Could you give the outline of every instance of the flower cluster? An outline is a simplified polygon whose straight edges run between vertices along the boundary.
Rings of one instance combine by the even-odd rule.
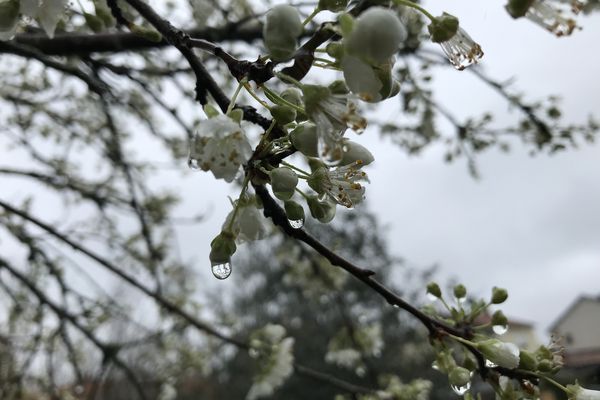
[[[257,360],[258,370],[254,377],[254,381],[246,396],[246,400],[252,400],[271,396],[277,388],[281,386],[285,381],[293,372],[293,363],[294,359],[293,352],[294,339],[290,337],[285,337],[286,331],[281,325],[269,324],[259,330],[254,332],[251,336],[249,353],[251,357]]]

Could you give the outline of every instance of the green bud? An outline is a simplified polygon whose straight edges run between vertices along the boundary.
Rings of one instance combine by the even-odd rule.
[[[138,25],[131,25],[130,29],[132,33],[145,39],[152,42],[158,43],[162,41],[162,35],[155,29],[151,27],[145,27]]]
[[[328,88],[332,94],[348,94],[349,90],[344,80],[335,80],[330,85],[329,83]]]
[[[466,356],[463,362],[463,367],[469,370],[470,371],[474,371],[478,369],[478,366],[476,362],[472,357],[468,356]]]
[[[554,363],[551,361],[547,359],[542,359],[544,360],[540,360],[537,366],[537,370],[539,370],[541,372],[550,372],[552,371],[554,367]]]
[[[502,288],[494,287],[493,286],[492,292],[492,296],[491,300],[492,304],[500,304],[504,302],[508,298],[508,294],[506,290]]]
[[[501,310],[496,310],[492,316],[492,318],[491,322],[493,326],[506,326],[508,325],[508,321],[506,316],[505,316]]]
[[[20,1],[18,0],[5,0],[0,2],[0,32],[7,32],[13,30],[19,19]]]
[[[271,108],[270,112],[273,117],[277,122],[279,124],[283,126],[295,120],[297,115],[296,110],[288,106],[284,105],[276,105]]]
[[[84,17],[86,21],[86,23],[90,28],[93,32],[99,32],[103,30],[104,28],[104,23],[102,19],[95,15],[88,13],[84,13]]]
[[[519,348],[515,345],[511,343],[507,343],[496,339],[491,339],[479,342],[475,345],[488,360],[497,365],[506,368],[513,369],[517,367],[519,363]]]
[[[440,288],[438,284],[434,282],[432,282],[427,285],[427,289],[426,291],[427,293],[432,295],[437,298],[441,298],[442,297],[442,293]]]
[[[343,146],[343,154],[339,165],[346,165],[355,163],[360,160],[362,165],[367,165],[373,162],[374,158],[370,151],[366,148],[358,143],[347,140]]]
[[[243,110],[238,108],[239,109],[234,109],[230,111],[227,115],[233,120],[240,124],[243,119],[244,114]]]
[[[459,26],[459,20],[455,17],[445,12],[443,14],[432,21],[428,27],[432,42],[436,43],[440,43],[445,42],[449,40],[457,33]]]
[[[288,219],[292,221],[304,221],[305,217],[305,212],[303,207],[298,203],[292,200],[288,200],[284,202],[284,208]]]
[[[96,16],[102,20],[105,27],[115,27],[116,22],[110,10],[104,2],[96,0],[94,2]]]
[[[466,297],[467,291],[465,286],[461,284],[459,284],[454,287],[454,295],[457,299],[461,299],[465,297]]]
[[[317,219],[320,223],[327,223],[331,221],[335,216],[336,209],[336,205],[328,201],[320,201],[317,196],[308,196],[307,202],[310,211],[313,218]]]
[[[281,200],[286,200],[290,199],[293,195],[296,187],[298,183],[298,177],[295,172],[291,169],[286,167],[279,167],[270,171],[269,173],[271,180],[271,184],[274,195]]]
[[[211,104],[207,104],[203,106],[203,110],[207,116],[209,118],[213,118],[218,116],[219,115],[220,115],[219,111],[213,106]]]
[[[280,95],[282,98],[290,103],[300,107],[304,106],[303,105],[303,95],[301,90],[295,87],[290,87],[283,91]]]
[[[291,58],[296,50],[297,44],[297,39],[303,31],[302,23],[297,9],[289,5],[282,4],[274,7],[266,14],[266,21],[263,27],[263,37],[265,45],[269,51],[272,58],[276,61],[283,61]]]
[[[294,147],[303,154],[309,157],[318,157],[318,136],[316,126],[312,124],[303,124],[295,128],[290,134],[290,139]]]
[[[236,249],[235,238],[231,232],[223,231],[213,239],[211,243],[211,250],[209,256],[212,265],[215,265],[229,263],[231,259],[231,256],[235,253]]]
[[[330,42],[326,47],[326,51],[329,56],[337,60],[341,59],[344,56],[345,52],[344,47],[341,43],[337,42]]]
[[[522,369],[530,371],[535,371],[538,369],[537,365],[537,361],[535,356],[534,354],[530,352],[525,350],[521,350],[519,357],[519,369]]]
[[[358,57],[374,65],[377,65],[385,62],[397,52],[401,43],[407,38],[407,31],[395,12],[389,9],[381,7],[371,7],[363,13],[357,18],[352,31],[344,41],[348,53]]]
[[[470,383],[471,376],[470,375],[470,371],[465,368],[461,367],[454,367],[450,372],[448,376],[451,385],[459,387],[463,387]]]
[[[509,0],[505,7],[508,13],[514,18],[519,18],[524,16],[534,1],[535,0]]]
[[[342,32],[342,35],[345,37],[351,34],[352,31],[355,23],[354,17],[351,15],[347,13],[342,13],[344,14],[339,15],[338,20],[339,25]]]
[[[333,12],[339,12],[345,10],[346,7],[348,3],[348,0],[319,0],[318,7],[321,10],[327,10]]]

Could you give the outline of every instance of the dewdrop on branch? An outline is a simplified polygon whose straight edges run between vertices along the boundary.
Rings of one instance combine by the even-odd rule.
[[[428,25],[428,29],[431,36],[431,40],[436,43],[439,43],[446,56],[456,69],[462,70],[470,65],[477,63],[483,56],[483,52],[481,48],[459,25],[459,20],[455,17],[445,12]]]
[[[231,257],[235,252],[237,248],[235,242],[235,238],[232,232],[227,231],[223,231],[215,237],[211,243],[211,250],[209,256],[211,263],[211,271],[216,278],[223,280],[230,276],[232,270],[231,263]]]

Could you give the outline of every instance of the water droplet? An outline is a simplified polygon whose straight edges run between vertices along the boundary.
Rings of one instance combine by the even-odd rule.
[[[494,368],[498,366],[492,362],[491,361],[486,359],[485,363],[486,367],[490,368]]]
[[[221,280],[225,279],[230,276],[232,270],[231,265],[231,264],[227,262],[227,263],[214,264],[211,268],[213,274],[216,278]]]
[[[304,223],[304,220],[302,219],[298,219],[300,220],[288,220],[289,223],[291,227],[295,229],[299,229],[303,227]]]
[[[437,370],[435,371],[440,371],[440,368],[437,362],[438,361],[434,361],[432,364],[432,369]]]
[[[190,156],[188,159],[188,167],[193,170],[197,170],[200,169],[198,160]]]
[[[459,386],[451,385],[452,390],[458,395],[461,396],[465,394],[470,388],[471,385],[470,382],[463,386]]]
[[[428,294],[426,295],[429,301],[433,302],[437,300],[439,300],[437,299],[439,298],[434,295],[430,293],[426,293]]]
[[[504,325],[494,325],[492,328],[493,332],[498,335],[502,335],[508,331],[508,326]]]

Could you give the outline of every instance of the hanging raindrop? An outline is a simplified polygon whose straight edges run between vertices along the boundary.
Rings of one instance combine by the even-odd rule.
[[[428,294],[426,296],[429,301],[433,302],[439,299],[438,298],[438,297],[430,293],[426,293]]]
[[[494,325],[492,328],[493,332],[498,335],[502,335],[508,331],[508,326],[506,325]]]
[[[465,394],[470,388],[471,385],[470,382],[463,386],[459,386],[451,385],[452,390],[458,395],[461,396]]]
[[[489,368],[493,368],[497,367],[497,365],[489,360],[486,359],[485,364],[485,366]]]
[[[218,279],[223,280],[230,276],[232,269],[231,265],[228,261],[227,263],[217,263],[212,265],[211,269],[214,276]]]
[[[299,229],[303,227],[304,223],[304,221],[303,219],[300,219],[296,220],[288,220],[289,223],[291,227],[295,229]]]
[[[188,167],[193,170],[196,170],[200,169],[198,160],[194,158],[190,155],[188,159]]]

